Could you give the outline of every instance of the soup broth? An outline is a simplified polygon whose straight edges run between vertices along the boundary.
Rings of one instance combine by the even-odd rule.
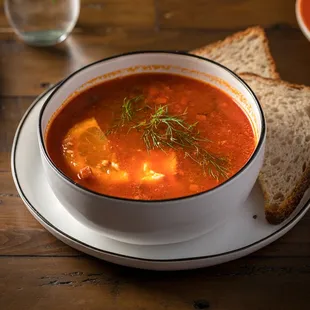
[[[301,0],[300,3],[300,12],[303,20],[307,28],[310,30],[310,1],[308,0]]]
[[[199,193],[214,188],[238,172],[250,158],[256,146],[256,141],[251,123],[245,114],[232,98],[216,87],[194,79],[171,74],[146,73],[123,77],[98,84],[74,96],[56,112],[48,125],[45,136],[47,151],[54,164],[68,177],[82,186],[98,193],[117,197],[142,200],[158,200],[182,197]]]

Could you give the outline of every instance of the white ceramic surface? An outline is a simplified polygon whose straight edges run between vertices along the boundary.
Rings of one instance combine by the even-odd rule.
[[[99,229],[107,236],[120,241],[139,244],[166,244],[189,240],[212,230],[221,225],[233,214],[237,211],[248,196],[256,180],[263,161],[265,138],[265,123],[262,111],[254,94],[241,79],[227,69],[211,61],[193,55],[161,52],[142,52],[123,55],[103,60],[88,66],[74,73],[56,87],[42,109],[39,121],[39,143],[43,165],[49,184],[57,197],[66,208],[77,220],[94,229]],[[175,199],[156,201],[147,201],[124,199],[97,194],[75,184],[64,175],[54,166],[45,149],[43,138],[47,124],[54,113],[67,99],[73,93],[77,93],[103,80],[109,80],[121,76],[134,74],[139,73],[156,72],[173,73],[196,78],[216,86],[225,91],[232,96],[249,117],[253,125],[258,141],[258,145],[254,153],[246,165],[234,176],[219,186],[209,191],[191,196]]]
[[[310,41],[310,31],[306,26],[301,15],[300,10],[300,4],[301,0],[297,0],[295,6],[295,12],[297,21],[300,28],[302,32],[309,41]],[[308,1],[310,0],[305,0]]]
[[[218,264],[236,259],[249,254],[271,243],[289,231],[303,216],[310,206],[310,190],[306,194],[298,208],[285,222],[276,226],[268,224],[265,220],[262,194],[258,186],[255,186],[246,202],[235,212],[225,224],[211,232],[190,241],[168,245],[147,246],[124,243],[108,238],[98,230],[91,229],[75,219],[57,199],[49,186],[43,171],[36,134],[36,128],[40,109],[49,94],[46,94],[33,104],[25,114],[17,130],[13,144],[11,161],[13,178],[18,191],[28,209],[37,220],[49,231],[60,240],[73,247],[88,254],[113,263],[138,268],[157,270],[178,270],[199,268]],[[252,217],[256,215],[256,220]]]

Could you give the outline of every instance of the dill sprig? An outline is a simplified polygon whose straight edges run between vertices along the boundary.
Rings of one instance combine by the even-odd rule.
[[[216,156],[205,149],[200,143],[212,141],[205,138],[201,138],[199,130],[196,127],[198,123],[189,124],[184,120],[187,113],[187,108],[182,114],[176,115],[170,115],[168,109],[168,105],[155,107],[149,118],[140,121],[136,114],[146,108],[151,109],[151,107],[145,104],[143,105],[140,104],[144,98],[143,94],[132,98],[124,98],[121,115],[117,123],[108,130],[106,134],[113,133],[128,123],[134,123],[129,128],[128,132],[134,129],[142,132],[142,138],[148,152],[155,149],[159,149],[165,152],[167,149],[184,150],[184,157],[188,157],[202,167],[205,174],[207,171],[210,176],[216,179],[228,177],[227,158]]]
[[[208,170],[209,175],[218,180],[220,177],[227,178],[228,169],[227,168],[227,160],[223,157],[219,157],[212,154],[202,147],[200,143],[203,142],[211,142],[210,140],[200,137],[200,132],[196,129],[197,122],[193,124],[189,124],[184,120],[184,116],[188,113],[186,109],[181,115],[169,115],[167,105],[157,107],[148,120],[145,120],[132,127],[132,129],[143,130],[142,137],[148,151],[156,149],[160,149],[165,152],[165,148],[177,149],[181,149],[184,151],[185,157],[189,157],[203,168],[204,173]]]
[[[115,132],[118,128],[122,127],[127,123],[132,121],[136,113],[137,112],[141,110],[142,109],[138,109],[138,107],[134,105],[138,103],[144,99],[144,95],[138,95],[138,96],[130,98],[125,97],[123,101],[122,108],[122,110],[120,118],[117,122],[117,123],[113,125],[111,129],[109,129],[106,133],[107,135]]]
[[[124,98],[124,99],[122,107],[122,112],[121,117],[122,125],[123,125],[127,122],[132,121],[133,118],[135,114],[135,112],[139,110],[132,104],[137,103],[142,100],[143,100],[144,96],[142,95],[140,95],[132,98]]]

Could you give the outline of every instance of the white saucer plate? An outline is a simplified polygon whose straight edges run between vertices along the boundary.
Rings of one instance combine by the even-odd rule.
[[[104,260],[121,265],[138,268],[156,270],[179,270],[200,268],[224,263],[247,255],[264,247],[282,236],[292,228],[304,215],[310,206],[310,190],[306,193],[297,209],[287,220],[279,225],[271,225],[266,222],[264,214],[263,196],[258,185],[255,186],[245,204],[224,224],[204,236],[184,242],[165,245],[137,245],[120,242],[107,237],[102,233],[84,226],[68,213],[56,198],[48,184],[43,171],[37,138],[37,125],[40,108],[51,93],[51,89],[35,101],[26,112],[18,127],[13,144],[11,161],[13,178],[20,196],[30,212],[45,228],[57,238],[75,249]]]

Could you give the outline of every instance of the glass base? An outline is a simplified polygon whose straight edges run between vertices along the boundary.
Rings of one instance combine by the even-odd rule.
[[[63,41],[67,38],[68,34],[69,33],[63,33],[63,31],[57,30],[47,30],[43,31],[37,31],[25,32],[19,33],[20,38],[27,44],[34,46],[51,46],[59,43]]]

